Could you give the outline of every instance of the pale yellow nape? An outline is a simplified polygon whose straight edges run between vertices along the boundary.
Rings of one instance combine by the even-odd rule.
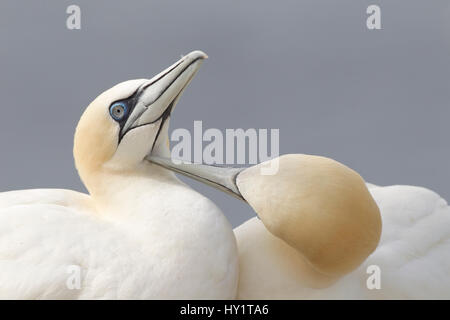
[[[359,174],[336,161],[323,157],[298,154],[280,156],[277,160],[279,168],[275,175],[261,175],[261,166],[267,166],[267,162],[244,170],[237,178],[237,185],[242,195],[253,208],[269,231],[295,249],[320,273],[332,278],[341,276],[355,269],[376,249],[381,235],[381,218],[379,209]]]

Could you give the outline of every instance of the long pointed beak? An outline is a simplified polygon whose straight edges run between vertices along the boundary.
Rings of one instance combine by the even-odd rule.
[[[155,122],[168,116],[173,108],[183,90],[191,80],[199,68],[202,60],[208,57],[202,51],[194,51],[187,55],[165,70],[141,86],[138,90],[139,101],[137,103],[132,115],[132,119],[128,120],[125,126],[125,130],[129,130],[135,127]],[[170,159],[159,157],[151,153],[145,158],[149,161],[170,170],[184,175],[225,192],[235,197],[245,201],[240,192],[236,184],[236,177],[244,168],[230,168],[200,164],[175,163]]]
[[[213,187],[219,190],[229,194],[241,200],[246,201],[241,194],[236,183],[236,179],[240,172],[247,168],[241,168],[223,167],[211,165],[188,163],[174,163],[171,159],[150,155],[146,159],[153,163],[171,171],[178,173]]]
[[[203,51],[194,51],[184,56],[175,63],[151,79],[143,83],[138,89],[135,95],[136,99],[133,110],[122,129],[122,136],[132,129],[137,127],[155,122],[163,118],[168,116],[184,90],[190,82],[200,67],[203,60],[208,57]]]

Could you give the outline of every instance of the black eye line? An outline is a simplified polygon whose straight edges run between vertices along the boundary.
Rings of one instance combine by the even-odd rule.
[[[120,127],[120,131],[121,133],[125,124],[128,119],[129,115],[131,115],[134,110],[137,101],[141,95],[142,95],[146,88],[160,80],[172,71],[181,64],[185,60],[181,60],[157,78],[150,82],[145,82],[138,87],[129,97],[112,102],[111,106],[116,103],[121,102],[125,104],[127,108],[127,114],[123,118],[119,120],[114,120],[119,123]],[[119,140],[120,141],[122,137],[120,135]]]
[[[171,68],[157,78],[150,82],[141,84],[129,97],[122,99],[114,101],[110,106],[110,107],[116,103],[121,102],[126,104],[127,109],[128,113],[126,119],[131,114],[134,109],[134,108],[139,97],[144,91],[145,89],[156,82],[164,77],[173,70],[181,64],[184,60],[181,60]],[[121,131],[125,123],[120,123],[123,120],[122,118],[119,122]],[[128,103],[128,102],[132,102],[133,103]]]
[[[145,90],[146,88],[155,83],[163,78],[186,60],[181,60],[164,73],[157,78],[150,82],[141,84],[128,98],[123,99],[114,101],[113,104],[118,102],[122,102],[126,104],[127,108],[127,114],[119,121],[115,120],[119,123],[120,128],[119,133],[119,144],[125,135],[123,133],[123,129],[129,117],[133,112],[137,102],[139,98]],[[153,103],[159,99],[173,82],[177,80],[180,75],[189,67],[194,63],[200,59],[199,57],[191,62],[184,68],[170,84],[169,86],[165,88],[161,94],[151,103]],[[162,118],[164,118],[163,123],[168,116],[166,113],[167,108],[160,117],[154,121],[144,125],[150,124],[156,122]],[[176,100],[176,97],[171,103]],[[171,107],[167,109],[173,109]],[[168,114],[170,115],[170,111]]]
[[[137,101],[141,93],[140,90],[143,85],[141,85],[129,96],[128,97],[123,99],[117,100],[111,103],[110,108],[115,104],[118,103],[122,103],[124,104],[127,111],[127,112],[122,118],[117,120],[113,118],[119,125],[120,129],[119,132],[122,132],[122,130],[129,116],[133,111],[135,107]]]

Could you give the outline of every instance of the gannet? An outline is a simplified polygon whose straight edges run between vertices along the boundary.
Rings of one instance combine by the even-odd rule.
[[[206,55],[200,51],[194,51],[151,79],[130,80],[119,84],[101,94],[87,107],[78,124],[74,139],[74,157],[77,170],[90,195],[68,190],[45,189],[12,191],[0,194],[0,298],[5,299],[229,299],[236,297],[238,281],[238,252],[232,227],[215,204],[177,179],[173,173],[144,160],[148,154],[169,156],[168,137],[169,116],[180,96],[199,68]],[[67,284],[73,270],[78,270],[81,278],[79,288]]]
[[[167,158],[150,155],[149,160],[165,168],[185,175],[207,184],[247,202],[257,212],[258,218],[252,218],[235,229],[239,253],[239,285],[237,298],[243,299],[450,299],[450,208],[445,200],[432,191],[425,188],[410,186],[393,186],[381,187],[366,183],[359,174],[334,160],[319,156],[292,154],[282,156],[249,168],[230,168],[200,164],[175,162]],[[274,174],[265,174],[262,168],[278,167]]]
[[[260,165],[248,168],[226,168],[196,164],[174,164],[170,159],[167,133],[169,117],[180,95],[195,73],[205,55],[198,51],[188,55],[152,79],[127,81],[103,93],[85,111],[76,130],[74,145],[75,163],[81,178],[89,191],[89,195],[66,190],[29,190],[0,193],[0,298],[239,298],[243,299],[422,298],[448,298],[450,283],[450,209],[446,202],[435,193],[424,188],[408,186],[380,187],[368,184],[354,171],[331,159],[306,155],[286,155],[270,161],[279,161],[280,171],[272,176],[260,175]],[[213,186],[247,202],[259,215],[233,230],[215,204],[179,181],[170,171],[178,172]],[[76,290],[67,287],[68,274],[74,265],[81,268],[82,285]],[[381,289],[368,289],[368,272],[373,265],[381,270]]]

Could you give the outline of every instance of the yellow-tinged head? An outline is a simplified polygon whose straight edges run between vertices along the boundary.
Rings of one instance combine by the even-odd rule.
[[[261,166],[267,166],[266,162],[244,170],[237,177],[236,182],[240,192],[244,198],[253,208],[269,231],[295,248],[308,260],[317,271],[330,276],[339,276],[351,271],[361,264],[376,248],[380,239],[382,223],[379,209],[367,188],[364,181],[358,173],[338,162],[328,158],[301,154],[290,154],[269,161],[278,161],[278,172],[273,175],[261,175]]]
[[[130,80],[119,84],[99,95],[87,108],[81,118],[77,127],[74,139],[74,156],[77,169],[87,188],[91,191],[96,174],[106,170],[117,171],[132,170],[141,164],[148,154],[155,153],[166,156],[169,154],[167,130],[169,116],[179,97],[198,70],[202,61],[207,57],[202,51],[195,51],[183,57],[174,64],[151,79]]]

